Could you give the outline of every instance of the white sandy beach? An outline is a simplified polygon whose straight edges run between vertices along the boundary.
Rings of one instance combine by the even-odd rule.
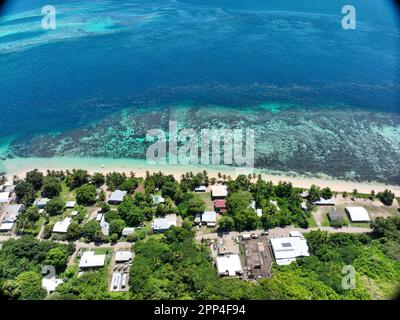
[[[217,177],[219,173],[233,178],[242,173],[246,174],[254,172],[249,170],[239,168],[237,169],[226,166],[205,166],[183,165],[154,165],[148,164],[145,160],[125,159],[93,158],[77,158],[60,157],[56,158],[22,158],[8,159],[2,162],[6,171],[6,175],[10,180],[15,174],[19,177],[24,177],[26,172],[31,170],[36,169],[45,173],[48,170],[61,170],[84,169],[91,173],[100,172],[105,174],[112,171],[129,173],[134,172],[136,176],[145,177],[146,171],[153,172],[161,171],[165,174],[172,174],[176,179],[180,179],[181,175],[190,171],[194,173],[206,170],[210,177]],[[262,173],[256,169],[253,171],[257,174],[261,173],[262,177],[267,181],[271,181],[275,184],[281,181],[290,181],[295,187],[308,188],[313,184],[322,187],[328,187],[335,191],[343,192],[344,191],[351,192],[355,189],[362,193],[369,193],[373,190],[379,192],[389,188],[396,196],[400,196],[400,186],[382,184],[377,182],[363,182],[347,181],[330,178],[316,178],[300,176],[294,176],[282,174],[277,175]]]

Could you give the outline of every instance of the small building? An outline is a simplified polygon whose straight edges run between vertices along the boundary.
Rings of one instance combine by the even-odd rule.
[[[306,202],[302,202],[301,205],[300,204],[302,210],[307,211],[308,209]]]
[[[206,192],[207,189],[206,186],[202,185],[197,187],[193,190],[196,192]]]
[[[307,241],[301,237],[293,236],[295,237],[290,237],[274,238],[270,239],[273,254],[278,265],[287,265],[296,260],[297,257],[305,256],[309,256]]]
[[[323,206],[333,206],[335,205],[335,201],[333,199],[329,199],[321,198],[318,200],[313,202],[314,205]]]
[[[243,271],[240,258],[238,254],[230,254],[228,255],[220,256],[216,258],[216,265],[218,272],[219,276],[238,276],[243,274]]]
[[[176,214],[170,214],[172,215],[168,215],[163,218],[158,218],[154,220],[152,224],[152,228],[154,232],[163,232],[167,230],[172,226],[177,226],[177,218]]]
[[[112,192],[109,198],[108,203],[113,204],[120,204],[123,200],[125,196],[127,193],[127,191],[115,190],[117,191]]]
[[[301,192],[300,196],[303,198],[308,198],[309,196],[309,192],[308,191],[305,191]]]
[[[263,209],[260,208],[256,209],[256,213],[258,217],[261,217],[262,215],[262,210]]]
[[[201,225],[202,221],[201,219],[201,215],[200,214],[196,214],[195,218],[194,219],[194,223],[198,225]]]
[[[247,240],[251,239],[251,235],[248,233],[244,233],[246,234],[242,234],[242,240]]]
[[[5,222],[0,225],[0,232],[10,232],[12,229],[14,225],[14,223],[6,222]]]
[[[303,238],[303,236],[299,231],[293,230],[294,231],[290,231],[290,237],[298,237]]]
[[[123,263],[131,261],[133,257],[133,253],[130,251],[117,251],[115,254],[115,262],[119,263]]]
[[[3,192],[8,192],[11,193],[9,194],[14,193],[16,185],[12,184],[10,185],[5,185],[3,188]]]
[[[97,213],[96,216],[95,220],[100,222],[102,220],[103,216],[103,214],[101,213]]]
[[[343,218],[339,211],[335,210],[333,210],[328,213],[328,218],[330,222],[339,222],[343,221]]]
[[[122,232],[122,236],[126,237],[134,233],[135,232],[135,228],[131,227],[127,227],[123,229]]]
[[[218,255],[224,255],[229,254],[227,255],[234,254],[239,254],[240,252],[239,246],[237,242],[230,238],[222,238],[217,245]]]
[[[76,203],[75,201],[67,201],[66,203],[66,207],[67,209],[71,209],[75,207]]]
[[[156,205],[160,204],[165,203],[165,201],[164,197],[163,197],[160,195],[153,195],[153,203]]]
[[[217,199],[219,200],[214,200],[214,207],[216,212],[222,213],[226,212],[226,200],[224,199]]]
[[[47,292],[47,294],[49,294],[55,291],[58,286],[63,283],[63,280],[61,279],[52,278],[48,279],[49,278],[43,278],[42,281],[42,286]]]
[[[103,214],[102,217],[100,221],[100,225],[101,229],[103,235],[108,236],[109,234],[109,224],[110,223],[106,222],[105,217]]]
[[[225,185],[216,185],[211,187],[211,195],[213,199],[223,199],[227,197],[228,193],[227,186]]]
[[[3,204],[5,203],[9,203],[10,199],[10,192],[0,192],[0,204],[3,203]]]
[[[359,207],[346,207],[345,210],[351,222],[366,222],[370,221],[370,218],[368,213],[366,209],[363,207],[357,206]]]
[[[75,210],[71,212],[71,216],[74,217],[76,217],[79,213],[79,212]]]
[[[53,228],[52,232],[54,233],[58,233],[63,234],[67,233],[68,228],[72,220],[72,218],[67,217],[62,221],[56,222]]]
[[[9,205],[6,207],[6,211],[5,216],[3,220],[3,222],[8,222],[13,223],[17,220],[18,216],[22,213],[25,208],[25,206],[21,204],[12,204],[14,205]]]
[[[34,205],[39,208],[45,208],[45,207],[47,203],[50,199],[46,198],[42,198],[38,199],[34,201]]]
[[[217,215],[215,211],[207,211],[203,213],[201,217],[201,222],[209,227],[215,227],[216,225],[217,219]]]
[[[95,255],[95,251],[88,251],[84,252],[80,260],[79,267],[81,269],[97,268],[102,267],[105,265],[105,261],[106,255]]]

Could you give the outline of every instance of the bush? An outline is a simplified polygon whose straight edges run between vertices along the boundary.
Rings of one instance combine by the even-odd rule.
[[[77,189],[76,192],[76,199],[78,204],[88,206],[92,205],[96,202],[97,192],[96,194],[96,189],[94,185],[85,184]]]
[[[385,205],[390,206],[393,204],[393,201],[395,197],[394,192],[393,194],[390,190],[386,189],[386,190],[377,194],[377,198]]]
[[[46,212],[51,216],[53,216],[62,214],[65,209],[65,202],[61,199],[62,198],[56,197],[47,202],[46,207]]]

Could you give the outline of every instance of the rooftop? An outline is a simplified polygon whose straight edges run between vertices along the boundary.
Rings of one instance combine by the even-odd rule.
[[[6,222],[7,223],[2,223],[0,226],[0,231],[6,232],[7,231],[11,231],[12,227],[13,227],[14,223]]]
[[[175,214],[170,214],[172,215],[168,215],[163,218],[159,218],[155,219],[152,225],[154,231],[162,231],[167,230],[172,226],[176,226],[177,224],[177,218]]]
[[[363,222],[370,221],[369,215],[367,211],[364,207],[346,207],[345,209],[349,216],[351,221],[354,222]]]
[[[217,216],[215,211],[207,211],[203,213],[201,219],[203,223],[216,223]]]
[[[74,208],[76,203],[75,201],[67,201],[66,204],[66,208]]]
[[[233,239],[227,238],[222,238],[219,242],[217,246],[218,248],[218,255],[233,254],[239,254],[240,252],[239,246]]]
[[[0,192],[0,203],[7,203],[9,202],[10,192]]]
[[[82,256],[79,264],[79,268],[89,268],[100,267],[104,266],[105,262],[105,255],[95,255],[94,251],[85,251]]]
[[[8,205],[6,208],[6,213],[5,217],[3,221],[6,222],[15,222],[20,214],[24,208],[25,207],[21,204],[15,204],[11,205]]]
[[[226,200],[222,199],[218,199],[220,200],[214,200],[214,207],[218,209],[221,209],[226,208]]]
[[[130,251],[117,251],[115,254],[115,261],[118,262],[127,262],[133,259],[133,253]]]
[[[42,287],[46,290],[48,294],[55,291],[58,286],[63,283],[63,281],[62,279],[50,278],[52,279],[44,278],[42,280]]]
[[[235,276],[242,273],[242,267],[239,255],[237,254],[232,254],[230,255],[220,256],[216,258],[216,265],[218,270],[218,274],[221,275],[231,276]]]
[[[211,191],[212,197],[226,197],[228,193],[227,186],[225,185],[216,185],[211,187]]]
[[[271,246],[277,263],[279,265],[284,265],[289,264],[293,261],[298,257],[303,256],[309,256],[308,246],[306,240],[301,237],[294,236],[290,237],[274,238],[270,239]]]
[[[34,205],[39,207],[41,206],[45,206],[50,199],[46,198],[41,198],[39,199],[38,199],[34,201]]]
[[[127,193],[127,191],[115,190],[117,191],[112,192],[109,198],[108,202],[122,202],[124,198]]]
[[[56,222],[53,228],[53,232],[56,233],[66,233],[70,224],[72,220],[71,218],[67,217],[62,221]]]
[[[312,203],[315,205],[335,205],[335,201],[333,199],[329,199],[321,198],[320,199]]]

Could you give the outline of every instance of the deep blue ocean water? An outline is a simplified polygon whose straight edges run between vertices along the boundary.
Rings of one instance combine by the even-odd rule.
[[[357,30],[343,30],[341,26],[342,8],[348,2],[340,0],[285,0],[210,0],[152,1],[146,0],[124,1],[52,1],[57,11],[57,30],[45,30],[41,28],[41,9],[48,1],[24,1],[12,0],[2,9],[0,22],[0,144],[10,137],[25,140],[44,133],[58,133],[81,127],[124,109],[161,107],[166,109],[178,105],[214,105],[227,106],[240,113],[245,107],[273,104],[292,106],[306,109],[343,108],[400,114],[400,86],[399,69],[400,49],[399,14],[393,2],[381,0],[353,0],[357,15]],[[387,133],[396,142],[395,134]]]

